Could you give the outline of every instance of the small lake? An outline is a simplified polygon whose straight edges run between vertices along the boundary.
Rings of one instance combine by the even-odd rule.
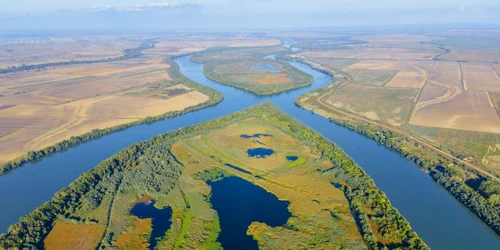
[[[214,208],[217,212],[220,220],[221,230],[218,239],[224,249],[228,250],[235,249],[241,250],[258,249],[258,244],[253,238],[246,233],[249,227],[252,222],[262,222],[272,227],[283,226],[292,215],[288,210],[288,203],[278,200],[276,196],[264,190],[264,189],[238,177],[231,176],[215,182],[207,182],[212,188],[211,202]]]
[[[274,151],[272,149],[264,148],[255,148],[251,149],[248,149],[247,152],[249,157],[264,158],[273,154],[274,154]]]
[[[150,237],[150,249],[154,249],[157,244],[156,238],[165,236],[166,231],[170,228],[171,224],[172,209],[169,207],[162,209],[157,209],[154,205],[154,201],[149,201],[137,203],[130,212],[132,215],[136,216],[141,219],[152,218],[152,231]]]
[[[253,138],[268,137],[272,137],[272,135],[268,134],[262,134],[258,133],[256,134],[250,135],[244,134],[240,135],[241,138],[250,139],[248,138]]]
[[[286,158],[288,161],[292,161],[292,162],[297,160],[298,158],[298,156],[286,156]]]
[[[251,71],[256,71],[261,70],[268,71],[274,73],[279,73],[280,71],[270,64],[261,64],[261,65],[253,67],[250,68]]]

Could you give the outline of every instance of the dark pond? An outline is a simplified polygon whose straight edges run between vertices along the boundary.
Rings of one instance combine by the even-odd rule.
[[[286,156],[286,159],[289,161],[296,161],[298,158],[298,156]]]
[[[267,192],[263,189],[243,179],[232,176],[216,182],[207,182],[212,188],[211,202],[220,219],[221,231],[219,235],[218,240],[226,250],[236,249],[241,250],[254,249],[258,249],[258,244],[253,238],[246,233],[249,227],[252,222],[261,222],[273,227],[285,225],[291,215],[287,208],[289,203],[279,201],[274,195]]]
[[[265,148],[254,148],[252,149],[248,149],[247,152],[249,157],[264,158],[273,154],[275,152],[271,149]]]
[[[239,137],[247,139],[252,138],[268,137],[272,137],[273,136],[269,134],[265,134],[255,133],[257,134],[250,135],[244,134]]]
[[[274,73],[279,73],[280,71],[270,64],[261,64],[261,65],[250,68],[251,71],[264,70]]]
[[[130,212],[131,214],[140,218],[141,219],[152,218],[152,232],[150,238],[150,249],[154,249],[157,243],[156,238],[165,236],[165,232],[170,228],[171,224],[172,209],[169,207],[162,209],[157,209],[154,205],[154,201],[149,202],[142,202],[138,203],[134,206]]]

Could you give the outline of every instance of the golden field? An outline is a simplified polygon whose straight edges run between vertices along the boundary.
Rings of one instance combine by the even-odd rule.
[[[0,108],[0,162],[6,162],[29,152],[39,150],[63,140],[89,132],[93,129],[110,127],[139,120],[151,116],[156,116],[171,111],[178,111],[190,106],[208,101],[208,96],[180,84],[173,86],[168,85],[154,86],[158,91],[179,89],[183,91],[174,91],[172,96],[160,96],[144,95],[144,87],[156,82],[167,82],[172,80],[167,71],[170,66],[157,58],[149,58],[147,64],[136,60],[132,63],[127,61],[112,63],[104,63],[67,66],[36,71],[11,73],[0,76]],[[129,94],[123,91],[134,92]]]
[[[430,35],[394,34],[360,35],[350,38],[362,42],[343,45],[334,50],[317,48],[299,52],[293,56],[302,59],[317,67],[330,72],[344,84],[325,94],[305,97],[303,101],[310,107],[316,107],[316,111],[328,115],[316,105],[312,105],[311,100],[321,98],[322,104],[336,110],[399,128],[460,153],[475,163],[494,171],[500,171],[495,149],[500,141],[500,107],[498,95],[500,91],[500,59],[497,55],[499,50],[493,43],[487,46],[484,39],[494,39],[487,35],[457,31],[446,37],[447,33],[434,32]],[[386,82],[391,71],[397,72]],[[396,94],[394,89],[401,89],[400,93]],[[390,98],[391,93],[400,98]]]

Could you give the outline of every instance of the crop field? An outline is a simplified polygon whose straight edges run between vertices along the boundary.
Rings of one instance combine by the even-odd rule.
[[[347,49],[340,48],[333,50],[312,49],[297,53],[293,56],[302,58],[315,67],[332,72],[339,82],[348,81],[345,85],[335,90],[329,89],[332,93],[323,98],[324,104],[318,103],[316,99],[324,92],[305,97],[300,101],[306,107],[328,117],[332,115],[331,109],[342,111],[389,125],[397,127],[428,140],[459,155],[470,162],[498,172],[496,151],[500,130],[500,102],[498,96],[500,84],[499,74],[500,70],[497,43],[498,38],[496,34],[457,32],[448,33],[436,32],[429,35],[387,34],[351,36],[350,40],[363,42],[342,45]],[[397,104],[397,98],[392,100],[383,94],[383,90],[391,90],[395,88],[402,89],[401,98],[406,102]],[[393,76],[386,82],[381,80],[377,74],[370,75],[365,72],[376,72],[380,74],[385,71],[389,72],[394,71]],[[401,106],[402,115],[388,112]],[[368,86],[353,86],[358,83],[370,84],[374,86],[368,91]],[[339,70],[345,73],[340,75]],[[330,109],[324,108],[326,104]],[[415,152],[419,149],[413,148]]]
[[[434,127],[450,128],[486,132],[500,133],[500,119],[490,101],[487,93],[483,91],[464,91],[457,94],[451,98],[440,101],[436,101],[436,103],[418,103],[414,113],[409,124]]]
[[[98,37],[59,37],[37,38],[8,38],[0,39],[0,68],[25,64],[37,64],[51,62],[55,62],[75,60],[90,60],[103,59],[120,56],[125,49],[135,47],[142,42],[139,41],[120,39],[120,37],[108,37],[100,36]]]
[[[341,50],[319,51],[311,51],[300,53],[299,52],[299,56],[319,58],[345,58],[363,60],[375,60],[379,59],[386,60],[392,59],[393,60],[430,60],[434,57],[435,53],[434,51],[425,51],[408,49],[400,48],[380,48],[357,48]]]
[[[229,48],[234,47],[253,47],[266,46],[281,45],[281,40],[270,38],[249,38],[242,35],[240,36],[198,36],[188,36],[172,37],[155,45],[155,48],[144,51],[145,55],[162,56],[172,56],[197,52],[203,51],[209,48],[218,48],[225,47]]]
[[[433,127],[449,128],[496,133],[500,132],[500,120],[490,99],[487,92],[481,91],[465,90],[461,80],[460,67],[457,63],[449,62],[437,62],[429,78],[428,83],[423,89],[422,93],[416,105],[411,119],[409,124]],[[465,87],[469,89],[470,82],[465,81]]]
[[[408,116],[414,100],[417,94],[418,90],[412,89],[408,89],[381,87],[358,86],[353,84],[351,84],[333,93],[325,98],[326,103],[336,108],[363,116],[373,120],[386,122],[394,126],[401,126],[404,121]]]
[[[194,91],[182,84],[174,84],[168,72],[170,65],[163,62],[161,58],[148,58],[140,60],[115,62],[65,66],[34,71],[24,71],[0,75],[0,153],[0,163],[11,160],[28,152],[42,149],[73,136],[81,135],[96,128],[106,128],[139,120],[149,116],[153,117],[171,111],[178,111],[208,101],[208,97],[200,92]]]
[[[496,91],[500,91],[500,79],[499,77],[493,68],[489,63],[461,63],[462,72],[464,80],[464,84],[467,88],[467,90],[475,90]]]

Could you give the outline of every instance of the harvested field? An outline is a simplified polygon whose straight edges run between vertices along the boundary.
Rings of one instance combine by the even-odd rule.
[[[491,103],[487,94],[485,91],[459,91],[454,93],[443,95],[437,98],[425,98],[431,100],[421,102],[419,101],[411,118],[410,124],[423,126],[447,128],[486,132],[500,133],[500,119]],[[425,87],[422,97],[426,96],[426,88],[428,93],[435,91]]]
[[[385,85],[396,75],[397,71],[398,70],[368,70],[364,69],[364,70],[359,69],[357,70],[350,70],[349,72],[353,79],[353,83],[364,85],[384,86]]]
[[[500,91],[500,78],[489,63],[461,63],[462,72],[464,80],[464,84],[466,85],[468,90],[477,90],[496,91]]]
[[[391,59],[396,60],[431,60],[436,55],[438,51],[425,51],[408,49],[398,48],[353,48],[353,49],[322,51],[311,51],[300,53],[299,52],[299,56],[308,58],[328,58],[333,59],[346,58],[364,60],[376,60],[378,59],[387,60]]]
[[[125,49],[135,47],[142,42],[138,41],[124,40],[119,37],[105,37],[101,36],[97,37],[71,37],[23,38],[2,39],[3,44],[3,48],[0,52],[0,64],[6,66],[14,66],[24,64],[37,64],[51,62],[55,62],[75,60],[90,60],[103,59],[120,56]]]
[[[423,87],[431,69],[433,64],[432,62],[414,62],[409,61],[405,62],[398,62],[395,69],[399,72],[385,85],[389,87],[414,88],[419,88]]]
[[[105,128],[135,121],[146,117],[159,115],[170,111],[181,110],[187,107],[208,101],[208,97],[196,90],[167,99],[156,99],[127,96],[101,96],[54,106],[38,106],[20,105],[6,109],[0,111],[1,126],[10,126],[2,124],[9,119],[40,119],[0,138],[0,162],[5,162],[28,152],[41,149],[73,136],[81,135],[96,128]]]
[[[82,249],[95,249],[98,245],[105,230],[105,226],[99,225],[95,225],[77,224],[67,223],[60,221],[56,221],[55,225],[46,238],[44,242],[45,249],[49,250],[53,250]]]
[[[396,126],[401,126],[404,121],[407,117],[412,105],[418,90],[414,89],[408,89],[381,87],[373,87],[350,84],[328,96],[324,100],[333,107],[369,118],[373,120],[380,121]]]

